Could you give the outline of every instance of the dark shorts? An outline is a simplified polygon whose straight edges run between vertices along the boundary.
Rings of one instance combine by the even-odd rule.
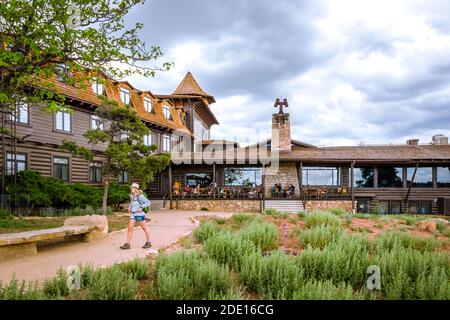
[[[130,218],[132,220],[139,221],[137,222],[141,221],[145,221],[145,217],[146,219],[145,215],[138,215],[140,216],[131,215]]]

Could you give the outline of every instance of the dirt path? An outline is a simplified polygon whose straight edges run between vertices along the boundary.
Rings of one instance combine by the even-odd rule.
[[[141,248],[145,242],[145,235],[140,228],[135,230],[131,244],[132,248],[128,250],[122,250],[118,247],[126,241],[126,231],[115,231],[103,239],[87,243],[78,242],[61,244],[56,246],[43,248],[35,255],[14,260],[0,261],[0,281],[7,284],[14,276],[20,280],[37,280],[41,283],[45,278],[55,276],[60,266],[64,269],[71,265],[83,264],[81,265],[91,264],[95,267],[106,266],[119,262],[131,260],[136,257],[144,258],[149,252]],[[152,249],[164,248],[175,242],[181,237],[192,232],[196,225],[191,218],[204,215],[230,216],[230,213],[220,212],[176,211],[161,210],[150,213],[151,220],[148,224],[151,234]]]

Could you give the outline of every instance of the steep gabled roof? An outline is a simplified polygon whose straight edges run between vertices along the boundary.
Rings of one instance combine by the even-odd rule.
[[[317,148],[316,146],[309,144],[296,140],[292,139],[291,142],[292,149],[293,148]],[[254,148],[261,147],[270,148],[271,144],[271,139],[266,139],[266,140],[247,146],[247,148]]]
[[[192,72],[188,72],[177,88],[177,89],[171,94],[176,96],[180,95],[191,96],[195,96],[204,97],[208,99],[209,103],[211,103],[215,102],[215,101],[214,97],[205,92],[199,85],[191,73]]]

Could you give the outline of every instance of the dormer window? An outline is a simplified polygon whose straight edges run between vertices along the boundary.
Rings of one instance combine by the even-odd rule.
[[[130,91],[128,89],[120,88],[120,96],[121,100],[125,105],[129,105],[130,103]]]
[[[57,64],[54,70],[57,80],[63,82],[68,80],[70,76],[69,69],[69,67],[65,64]]]
[[[103,95],[104,93],[104,87],[103,83],[100,82],[99,78],[93,78],[92,81],[92,88],[95,94],[98,95]]]
[[[152,103],[151,99],[147,98],[144,98],[144,106],[146,111],[150,113],[152,112]]]
[[[169,106],[163,106],[163,112],[166,119],[170,119],[171,118],[170,114],[170,110]]]

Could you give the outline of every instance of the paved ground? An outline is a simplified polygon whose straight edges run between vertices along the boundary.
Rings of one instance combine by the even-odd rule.
[[[95,267],[106,266],[119,262],[130,260],[136,257],[145,257],[149,252],[141,248],[145,242],[145,235],[139,226],[134,233],[130,250],[122,250],[118,247],[126,241],[126,231],[117,231],[100,240],[96,240],[90,243],[75,242],[62,244],[38,249],[38,254],[23,258],[4,261],[0,261],[0,280],[4,283],[9,282],[15,273],[16,279],[33,280],[43,281],[47,277],[54,277],[60,267],[66,268],[71,265],[84,264],[91,264]],[[195,224],[191,218],[204,215],[230,216],[230,213],[221,212],[177,211],[160,210],[150,213],[151,220],[148,224],[151,234],[152,249],[158,249],[169,245],[177,241],[181,237],[193,231]]]

